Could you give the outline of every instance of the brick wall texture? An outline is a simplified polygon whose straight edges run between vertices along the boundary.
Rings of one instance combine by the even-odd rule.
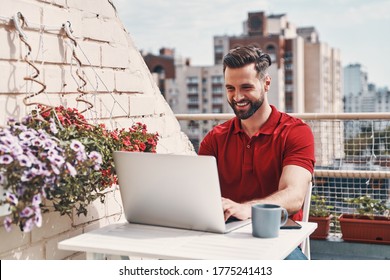
[[[128,128],[135,122],[146,123],[149,132],[159,132],[160,139],[157,149],[157,153],[196,154],[186,135],[181,132],[180,126],[168,104],[162,96],[137,48],[125,29],[114,8],[108,0],[0,0],[0,125],[4,127],[9,117],[20,119],[37,107],[25,103],[40,103],[55,106],[75,107],[81,111],[86,108],[86,104],[76,101],[78,90],[82,83],[75,71],[79,69],[87,83],[82,90],[88,93],[83,97],[94,105],[92,109],[84,113],[85,117],[94,123],[104,123],[110,128]],[[59,241],[124,219],[123,215],[119,189],[114,187],[106,193],[106,199],[104,205],[98,201],[91,204],[87,216],[61,216],[56,212],[44,214],[42,227],[33,229],[30,233],[24,233],[15,227],[9,234],[3,227],[4,216],[0,216],[0,259],[85,259],[84,253],[59,250],[56,245]],[[40,91],[41,85],[24,79],[37,73],[26,61],[28,60],[40,71],[36,79],[47,87],[42,93],[26,100],[25,97]],[[21,40],[17,29],[18,24],[26,42]],[[66,29],[72,30],[67,36]]]

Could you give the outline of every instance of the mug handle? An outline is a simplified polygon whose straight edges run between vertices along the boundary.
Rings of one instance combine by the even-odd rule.
[[[286,209],[285,208],[281,208],[282,212],[282,215],[281,226],[284,226],[286,223],[288,219],[288,213]]]

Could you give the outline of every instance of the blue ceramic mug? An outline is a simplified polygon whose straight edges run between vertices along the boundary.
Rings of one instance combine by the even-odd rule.
[[[254,237],[265,238],[273,238],[278,237],[280,228],[282,226],[286,223],[288,218],[288,214],[286,209],[278,205],[270,204],[256,204],[252,206],[252,234]]]

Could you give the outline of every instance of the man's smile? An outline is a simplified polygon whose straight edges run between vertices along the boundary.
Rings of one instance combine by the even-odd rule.
[[[245,100],[243,101],[237,102],[233,101],[233,104],[237,106],[238,107],[244,107],[248,105],[249,103],[250,105],[250,101]]]

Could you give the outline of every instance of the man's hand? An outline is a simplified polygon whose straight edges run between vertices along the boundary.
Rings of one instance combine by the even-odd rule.
[[[251,216],[251,205],[249,204],[240,204],[226,198],[222,198],[222,204],[224,212],[224,215],[225,221],[230,217],[232,216],[240,220],[244,220],[250,218]]]

